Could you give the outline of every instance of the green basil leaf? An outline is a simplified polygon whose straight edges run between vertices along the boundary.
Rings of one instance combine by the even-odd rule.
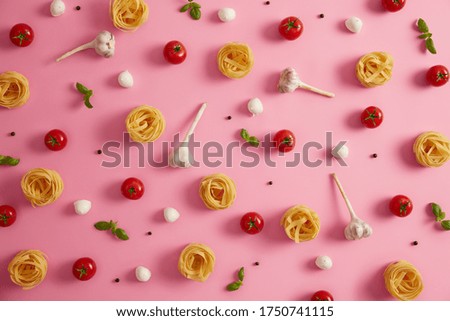
[[[249,136],[248,142],[249,142],[251,146],[256,147],[258,147],[260,143],[258,139],[259,138],[254,137],[256,136],[251,136],[250,138]]]
[[[87,94],[89,91],[89,89],[80,83],[77,82],[76,85],[77,90],[81,93],[83,94]]]
[[[444,219],[445,217],[445,213],[444,213],[439,205],[435,203],[431,203],[432,211],[436,218],[436,221],[440,221]]]
[[[434,43],[432,39],[433,38],[429,38],[427,39],[426,40],[426,47],[430,53],[435,54],[437,53],[436,49],[434,45]]]
[[[248,131],[246,129],[242,129],[240,133],[240,135],[244,140],[248,141],[249,137]]]
[[[417,23],[418,28],[422,33],[426,33],[429,32],[429,29],[425,21],[421,18],[420,17]]]
[[[444,229],[445,230],[450,230],[450,220],[443,220],[445,221],[441,221],[441,225]]]
[[[190,3],[187,4],[182,7],[181,6],[180,12],[185,12],[190,8],[192,4]]]
[[[201,8],[201,5],[195,2],[192,2],[191,4],[192,8]]]
[[[93,106],[90,102],[90,97],[93,95],[86,95],[84,98],[84,103],[87,108],[92,109],[93,107]]]
[[[111,229],[111,223],[109,222],[104,221],[100,221],[96,223],[95,222],[94,226],[97,230],[101,230],[102,231]]]
[[[245,274],[244,273],[244,267],[241,267],[238,273],[238,277],[240,281],[243,281],[244,279]]]
[[[199,8],[195,7],[193,7],[190,11],[190,16],[195,20],[199,20],[201,17],[201,12]]]
[[[426,39],[431,37],[433,35],[430,33],[425,33],[421,35],[418,37],[421,39]]]
[[[20,159],[11,157],[12,156],[6,156],[0,155],[0,165],[15,166],[20,163]]]
[[[242,284],[242,282],[240,281],[236,281],[238,282],[234,282],[227,285],[227,290],[230,291],[235,291],[239,289]]]
[[[127,234],[123,229],[119,228],[117,228],[114,233],[119,239],[124,240],[128,240],[129,238]]]

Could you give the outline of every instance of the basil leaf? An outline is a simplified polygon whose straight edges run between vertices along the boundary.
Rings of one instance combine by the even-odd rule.
[[[450,230],[450,220],[443,220],[445,221],[441,221],[441,226],[442,226],[444,230]]]
[[[421,39],[426,39],[431,37],[433,35],[430,33],[425,33],[421,35],[418,37]]]
[[[256,136],[251,136],[247,141],[249,142],[251,146],[256,147],[258,147],[260,143],[258,139],[259,138],[254,137]]]
[[[111,229],[111,223],[109,222],[104,221],[100,221],[96,223],[95,222],[94,226],[97,230],[101,230],[102,231]]]
[[[425,21],[421,18],[420,17],[417,23],[418,28],[422,33],[426,33],[429,32],[429,29]]]
[[[444,213],[439,205],[435,203],[431,203],[432,211],[436,218],[436,221],[442,221],[445,217],[445,213]]]
[[[195,2],[192,2],[191,4],[192,8],[201,8],[201,5]]]
[[[182,7],[181,6],[180,12],[186,12],[192,5],[193,4],[189,3],[187,4]]]
[[[230,291],[235,291],[239,289],[242,284],[242,282],[240,281],[236,281],[238,282],[234,282],[227,285],[227,290]]]
[[[244,140],[248,141],[249,137],[248,131],[244,129],[242,129],[240,133],[240,135]]]
[[[244,272],[244,267],[241,267],[238,273],[238,277],[240,281],[243,281],[244,279],[244,275],[245,277]]]
[[[0,165],[15,166],[20,163],[20,159],[11,157],[10,156],[6,156],[0,155]]]
[[[92,95],[92,91],[89,92],[91,93],[86,94],[84,98],[84,103],[87,108],[92,109],[93,107],[93,106],[90,102],[90,98]]]
[[[129,238],[127,234],[123,229],[119,228],[117,228],[114,233],[119,239],[124,240],[128,240]]]
[[[427,39],[426,40],[426,47],[430,53],[434,54],[438,53],[437,52],[435,48],[434,43],[432,39],[433,38],[429,38]]]
[[[201,12],[199,8],[195,7],[193,7],[190,11],[190,16],[195,20],[199,20],[201,17]]]
[[[76,85],[77,90],[81,93],[83,94],[87,94],[89,91],[89,89],[80,83],[77,82]]]

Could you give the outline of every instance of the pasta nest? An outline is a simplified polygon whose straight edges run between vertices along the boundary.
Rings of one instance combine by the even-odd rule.
[[[213,272],[215,263],[215,257],[214,253],[211,248],[203,244],[197,243],[191,243],[183,249],[180,255],[178,263],[178,269],[181,274],[188,279],[197,281],[202,282],[206,281],[211,273]]]
[[[133,31],[137,30],[140,26],[146,22],[148,18],[148,7],[146,3],[142,0],[114,0],[110,2],[110,10],[111,18],[115,27],[123,31]]]
[[[423,284],[421,275],[417,269],[410,263],[404,260],[399,261],[394,263],[389,264],[384,273],[385,286],[389,293],[394,297],[400,300],[405,301],[414,299],[422,292],[423,288]]]
[[[385,52],[372,52],[361,57],[356,66],[356,76],[363,86],[368,87],[372,87],[379,86],[384,84],[391,79],[393,66],[393,57],[389,54]]]
[[[444,136],[437,132],[429,131],[423,133],[417,137],[414,143],[413,150],[417,161],[420,165],[430,167],[439,167],[449,160],[450,156],[450,141]]]
[[[18,253],[11,261],[8,266],[8,271],[12,282],[21,287],[25,290],[31,289],[38,285],[45,279],[47,272],[47,264],[46,255],[42,252],[38,250],[23,250]]]
[[[217,173],[219,174],[214,174],[204,177],[200,183],[199,194],[204,203],[208,209],[215,210],[221,210],[230,207],[233,203],[236,197],[236,187],[234,181],[229,177],[224,174]]]
[[[146,105],[142,105],[132,110],[128,115],[125,122],[127,130],[132,140],[138,142],[144,143],[154,141],[160,137],[164,131],[166,125],[164,117],[160,111],[156,108]]]
[[[63,192],[64,186],[61,176],[56,171],[42,168],[36,168],[27,172],[22,178],[21,183],[21,187],[26,199],[30,201],[33,207],[49,205],[58,199]]]
[[[230,78],[242,78],[248,74],[251,70],[253,66],[254,62],[253,54],[251,48],[247,44],[241,43],[228,43],[221,48],[217,55],[217,59],[218,67],[222,74]]]
[[[285,232],[288,237],[293,240],[297,243],[311,240],[315,238],[318,234],[320,229],[320,221],[318,216],[316,212],[306,206],[302,205],[298,205],[292,207],[285,212],[279,224],[284,227]]]
[[[13,71],[8,71],[0,74],[0,106],[10,109],[12,109],[23,106],[28,100],[30,95],[29,85],[28,80],[25,76],[17,72]]]

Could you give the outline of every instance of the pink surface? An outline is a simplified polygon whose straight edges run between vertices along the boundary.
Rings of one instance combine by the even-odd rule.
[[[10,204],[16,208],[19,217],[14,225],[0,230],[0,300],[307,300],[315,290],[327,289],[339,300],[392,300],[384,288],[382,272],[388,263],[402,258],[412,262],[422,273],[425,287],[419,300],[450,300],[449,284],[444,276],[450,265],[450,256],[446,255],[449,235],[438,226],[428,208],[430,202],[436,202],[449,211],[450,165],[435,169],[419,167],[415,162],[411,147],[415,137],[424,131],[435,130],[448,135],[448,88],[432,88],[424,85],[424,72],[434,64],[449,64],[450,43],[446,38],[448,26],[443,14],[450,11],[450,1],[409,1],[403,10],[395,14],[382,11],[378,0],[302,1],[272,0],[268,7],[260,0],[201,1],[204,15],[199,22],[177,11],[185,1],[147,1],[150,11],[149,21],[134,33],[124,33],[114,28],[108,16],[108,1],[66,1],[66,14],[56,18],[49,15],[50,0],[2,0],[0,4],[0,71],[14,70],[28,76],[32,95],[26,106],[16,110],[0,109],[0,153],[22,158],[19,167],[0,167],[0,204]],[[240,140],[237,133],[244,127],[258,137],[283,128],[291,129],[297,135],[298,153],[305,142],[316,141],[325,145],[325,132],[333,132],[334,141],[347,140],[350,150],[349,167],[341,167],[335,160],[331,166],[285,168],[282,163],[293,156],[275,157],[279,166],[270,168],[263,164],[251,169],[240,167],[238,162],[249,159],[234,150],[233,167],[181,169],[138,167],[136,149],[132,151],[131,168],[101,168],[101,162],[110,158],[95,153],[106,141],[121,140],[126,115],[134,107],[144,103],[159,108],[167,120],[167,130],[156,143],[156,159],[161,157],[161,145],[179,131],[185,131],[199,106],[206,100],[209,104],[195,135],[200,142],[217,141],[223,145]],[[48,207],[32,208],[21,193],[20,180],[26,171],[37,166],[58,170],[64,180],[65,189],[60,199]],[[48,255],[49,268],[46,280],[33,290],[24,291],[10,281],[7,271],[8,262],[21,249],[40,249]],[[199,283],[185,279],[176,271],[180,250],[191,241],[209,244],[216,254],[216,268],[206,283]],[[313,241],[297,244],[287,238],[278,223],[285,210],[296,204],[305,204],[317,211],[322,225],[318,237]],[[224,172],[236,181],[238,198],[230,209],[215,212],[207,210],[197,194],[200,178],[214,172]],[[392,80],[381,88],[364,89],[354,77],[354,66],[359,57],[372,51],[388,51],[395,61]],[[226,79],[217,69],[215,59],[219,47],[230,41],[247,42],[254,51],[255,65],[249,76],[239,80]],[[330,175],[337,172],[358,214],[373,226],[374,236],[360,241],[346,241],[342,232],[350,217]],[[60,63],[53,61],[63,52],[92,39],[101,30],[110,30],[116,35],[116,55],[110,59],[101,58],[92,50],[77,54]],[[296,68],[304,81],[337,94],[332,100],[300,90],[291,94],[277,94],[276,85],[280,71],[289,66]],[[289,15],[298,15],[305,25],[304,34],[295,42],[282,41],[277,33],[277,22]],[[34,28],[36,41],[28,48],[17,48],[8,41],[9,28],[17,22],[26,22]],[[163,61],[162,48],[171,39],[181,40],[188,47],[188,58],[182,65],[172,66]],[[89,282],[79,282],[71,274],[72,263],[81,256],[90,256],[97,261],[97,275]],[[240,218],[246,211],[259,211],[267,222],[262,234],[254,236],[244,234],[239,227]],[[368,131],[358,123],[361,109],[375,104],[384,110],[386,119],[380,128]],[[388,199],[397,194],[407,194],[414,201],[414,212],[407,218],[394,217],[387,210]],[[121,182],[130,175],[142,178],[147,191],[140,201],[125,200],[120,193]],[[92,228],[95,221],[116,219],[132,238],[124,243]],[[51,152],[43,145],[43,135],[52,128],[64,129],[70,139],[67,148],[60,152]],[[438,52],[437,56],[426,53],[414,24],[419,16],[428,21]],[[72,85],[76,80],[94,89],[93,110],[86,109]],[[246,268],[245,284],[239,291],[228,293],[224,287],[233,280],[240,265]],[[246,102],[253,97],[260,97],[266,109],[262,115],[252,119],[246,109]],[[365,23],[361,34],[350,34],[342,23],[352,15],[360,17]],[[126,68],[134,75],[135,86],[127,91],[117,84],[117,75]],[[79,198],[93,201],[92,211],[84,217],[75,214],[72,203]],[[146,265],[154,274],[149,283],[138,283],[133,274],[137,265]],[[221,23],[217,17],[217,10],[224,6],[236,9],[237,19],[230,23]],[[329,255],[335,264],[331,270],[321,271],[313,265],[317,255]],[[180,220],[172,224],[164,222],[162,210],[170,205],[181,212]],[[317,151],[311,156],[324,160],[326,151]]]

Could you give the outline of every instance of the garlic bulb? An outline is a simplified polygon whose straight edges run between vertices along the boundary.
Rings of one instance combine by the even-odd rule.
[[[88,213],[90,211],[92,204],[89,200],[78,200],[74,202],[74,206],[75,212],[79,215],[84,215]]]
[[[234,9],[230,8],[223,8],[218,11],[218,15],[219,19],[223,22],[228,22],[234,20],[236,17],[236,13]]]
[[[121,72],[118,77],[118,84],[124,88],[131,88],[134,84],[134,80],[132,75],[128,70],[124,70],[126,71]]]
[[[180,216],[180,214],[176,209],[169,207],[164,209],[164,217],[167,222],[172,223],[178,220]]]
[[[138,266],[135,271],[136,279],[141,282],[146,282],[150,280],[151,276],[151,271],[147,268],[144,266]]]
[[[248,109],[253,116],[261,114],[263,111],[263,105],[260,99],[258,98],[253,98],[248,102],[248,106],[247,104]]]
[[[339,159],[347,158],[349,155],[349,150],[346,144],[341,146],[337,145],[339,146],[334,147],[332,151],[332,155],[336,158],[341,158]]]
[[[354,33],[358,33],[361,31],[363,24],[363,22],[357,17],[353,16],[345,21],[345,25],[349,31],[353,32]]]
[[[55,17],[58,16],[62,15],[65,11],[65,5],[63,1],[61,0],[53,0],[53,1],[50,6],[50,11],[51,15]]]
[[[321,269],[323,270],[327,270],[331,268],[333,264],[331,258],[328,256],[318,256],[315,261],[316,266]]]

